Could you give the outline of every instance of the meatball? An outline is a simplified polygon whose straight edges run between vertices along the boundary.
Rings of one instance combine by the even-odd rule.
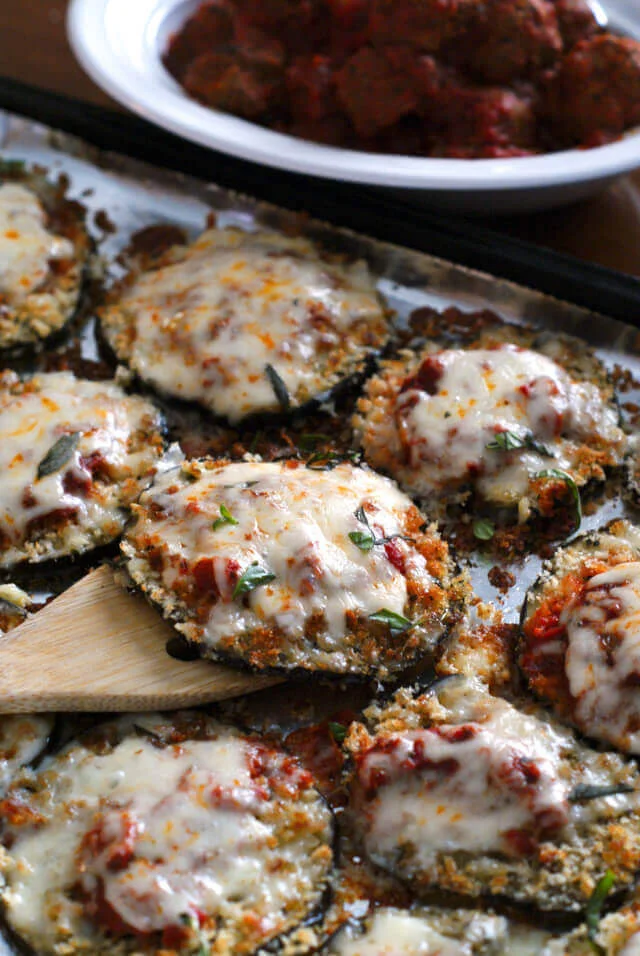
[[[370,20],[370,39],[375,45],[406,44],[427,52],[436,52],[442,45],[453,37],[461,22],[465,12],[476,0],[372,0]]]
[[[627,127],[640,123],[640,44],[632,39],[603,34],[580,42],[563,60],[558,70],[549,83],[543,107],[544,114],[555,138],[566,145],[596,146],[617,139]]]
[[[562,52],[563,46],[553,5],[545,0],[488,0],[476,5],[468,19],[466,34],[455,56],[463,58],[463,65],[487,83],[506,85],[519,78],[528,77],[554,64]]]
[[[367,47],[350,57],[336,76],[337,94],[340,102],[359,135],[367,137],[372,136],[393,124],[416,109],[419,101],[419,94],[407,60],[406,51],[402,49],[382,51]]]
[[[536,122],[531,100],[504,88],[459,87],[443,87],[432,99],[433,115],[439,118],[441,126],[436,145],[432,150],[432,155],[460,158],[485,158],[521,155],[533,151],[535,142]]]
[[[215,50],[231,42],[233,38],[233,24],[235,13],[233,7],[223,1],[206,5],[199,11],[197,16],[189,18],[179,32],[173,36],[164,58],[164,63],[170,73],[182,82],[185,67],[204,49]]]
[[[277,68],[229,53],[211,51],[203,53],[190,63],[182,78],[182,83],[189,94],[210,106],[251,119],[261,119],[266,111],[273,107],[278,101],[281,90],[280,74]]]
[[[555,0],[555,10],[561,35],[564,43],[565,49],[569,50],[580,40],[589,38],[600,32],[600,27],[588,3],[584,0]]]

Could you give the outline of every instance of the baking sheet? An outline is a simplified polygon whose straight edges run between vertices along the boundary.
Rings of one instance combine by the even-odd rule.
[[[638,328],[514,284],[428,255],[357,235],[292,213],[177,173],[165,171],[115,153],[100,151],[67,134],[57,133],[33,121],[0,112],[0,145],[4,159],[20,159],[45,167],[53,177],[63,174],[69,179],[69,196],[80,201],[87,209],[87,224],[104,267],[107,282],[120,277],[123,268],[116,260],[136,232],[145,227],[162,223],[176,224],[193,236],[203,229],[208,214],[214,209],[219,226],[232,225],[250,229],[259,223],[282,228],[301,229],[330,247],[366,258],[378,279],[378,288],[402,325],[412,311],[425,305],[441,310],[453,304],[466,311],[490,308],[506,320],[579,335],[591,344],[609,370],[617,365],[630,371],[636,381],[640,383],[640,332]],[[514,569],[518,582],[504,596],[488,582],[487,574],[496,560],[476,553],[467,561],[476,592],[484,599],[499,603],[508,622],[517,620],[525,590],[539,572],[540,560],[531,555]],[[583,531],[625,514],[633,518],[631,506],[616,498],[583,519]],[[94,320],[90,313],[79,331],[82,356],[93,361],[100,358]],[[640,401],[640,389],[625,393],[625,402]],[[0,942],[0,953],[10,953],[6,943]],[[113,228],[104,229],[105,215]],[[640,289],[636,319],[640,314]]]

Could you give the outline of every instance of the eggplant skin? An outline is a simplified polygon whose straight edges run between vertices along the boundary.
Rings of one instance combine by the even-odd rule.
[[[234,424],[260,415],[287,415],[332,395],[344,383],[365,372],[370,360],[386,346],[391,334],[391,318],[377,292],[374,279],[364,261],[350,262],[325,252],[309,240],[268,231],[249,233],[232,228],[207,230],[189,244],[172,245],[156,258],[141,257],[121,284],[113,289],[100,315],[102,333],[119,360],[161,394],[196,403]]]
[[[436,647],[461,614],[468,595],[467,577],[457,571],[445,542],[411,502],[389,480],[346,463],[321,473],[294,459],[270,463],[196,459],[160,476],[133,508],[133,517],[120,546],[132,581],[203,657],[262,673],[285,673],[292,676],[334,675],[339,677],[393,679],[413,664],[431,661]],[[404,558],[394,551],[362,551],[348,539],[349,528],[333,517],[325,519],[340,499],[354,534],[367,533],[353,515],[365,498],[375,514],[399,522],[408,566],[420,568],[418,572],[404,570],[406,594],[403,615],[416,625],[400,632],[384,621],[370,620],[367,611],[339,612],[342,635],[306,599],[338,603],[345,585],[331,569],[329,591],[323,592],[324,545],[343,552],[347,564],[353,563],[360,591],[377,611],[384,602],[387,575],[395,576]],[[283,570],[275,576],[273,602],[262,613],[259,593],[232,597],[233,584],[250,563],[272,567],[273,562]],[[217,527],[221,499],[230,515],[240,518],[224,540],[225,528]],[[285,614],[292,605],[301,611],[288,631]],[[260,502],[275,502],[273,511],[255,512]],[[269,533],[256,536],[255,528],[270,527]],[[310,589],[304,583],[311,567],[313,577]],[[179,555],[172,541],[183,541]],[[275,622],[279,612],[286,624]]]
[[[57,334],[73,319],[80,304],[84,277],[92,250],[92,244],[85,225],[85,211],[80,204],[67,198],[64,185],[54,184],[42,172],[30,172],[20,164],[0,163],[0,186],[11,184],[22,186],[36,197],[45,212],[45,227],[53,234],[71,243],[73,247],[73,257],[51,264],[44,278],[21,302],[13,304],[9,301],[3,303],[0,294],[0,350],[11,353],[42,346],[49,338]]]
[[[556,552],[554,558],[546,563],[541,575],[527,593],[522,610],[517,655],[518,664],[530,690],[540,700],[551,705],[558,716],[588,736],[626,752],[639,753],[640,747],[636,727],[640,717],[635,686],[626,679],[633,660],[633,624],[626,622],[604,660],[601,643],[585,643],[588,626],[576,618],[577,631],[571,640],[567,627],[572,607],[578,610],[591,577],[614,571],[617,566],[636,567],[640,561],[640,528],[623,519],[618,519],[605,527],[578,537]],[[608,615],[615,624],[616,613],[626,613],[619,603],[609,607]],[[592,627],[606,627],[609,618]],[[594,598],[596,605],[590,613],[596,613],[600,599]],[[569,658],[569,648],[573,646],[573,658]],[[573,667],[573,681],[569,674],[569,667]],[[629,640],[626,652],[622,645]]]
[[[222,956],[248,956],[264,950],[275,951],[294,934],[304,939],[304,922],[328,903],[327,888],[333,865],[334,817],[306,769],[268,738],[197,712],[178,712],[170,715],[142,714],[124,717],[99,725],[44,760],[39,770],[17,776],[2,802],[2,840],[9,849],[0,849],[0,867],[4,881],[0,892],[9,929],[37,952],[54,956],[94,953],[98,956],[123,956],[165,952],[187,956],[210,950]],[[43,854],[51,864],[46,886],[36,876]],[[219,895],[207,893],[207,875],[219,882]],[[103,906],[107,891],[111,904]]]
[[[600,877],[611,868],[618,890],[631,886],[640,867],[640,797],[635,791],[576,803],[568,798],[579,785],[640,787],[640,778],[635,763],[615,753],[600,753],[580,743],[571,731],[558,725],[542,709],[520,709],[489,694],[480,684],[462,677],[449,677],[425,692],[408,688],[398,691],[390,705],[374,705],[365,712],[366,724],[352,724],[346,744],[354,759],[350,820],[370,861],[404,881],[421,898],[438,888],[471,897],[503,898],[543,910],[576,913],[584,909]],[[534,807],[544,796],[543,828],[537,830],[520,815],[517,830],[501,831],[500,841],[492,837],[501,824],[500,812],[520,814],[520,798],[529,792]],[[385,754],[408,754],[406,764],[389,762]],[[418,748],[413,741],[426,731],[428,740]],[[497,737],[482,751],[487,731]],[[419,789],[420,799],[411,803],[412,785]],[[436,829],[423,829],[430,820],[438,820]],[[372,786],[371,767],[377,768],[376,786]],[[478,752],[469,751],[469,744],[478,739]]]

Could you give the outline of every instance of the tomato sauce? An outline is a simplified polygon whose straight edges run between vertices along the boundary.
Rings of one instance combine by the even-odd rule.
[[[620,137],[625,130],[640,122],[640,42],[606,33],[598,24],[585,0],[379,0],[268,0],[259,4],[245,0],[207,0],[170,40],[163,63],[190,96],[207,105],[308,140],[369,151],[452,158],[493,158],[550,152],[564,148],[597,146]]]

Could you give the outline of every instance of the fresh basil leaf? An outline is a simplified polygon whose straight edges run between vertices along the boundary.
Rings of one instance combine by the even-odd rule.
[[[477,540],[488,541],[492,539],[495,533],[495,525],[491,520],[482,518],[480,519],[476,519],[473,524],[473,533]]]
[[[63,435],[58,439],[39,463],[37,471],[37,481],[60,470],[69,460],[77,447],[82,433],[74,432]]]
[[[388,625],[392,633],[396,635],[404,633],[423,623],[424,617],[413,621],[384,607],[373,614],[369,615],[369,619],[375,621]]]
[[[251,592],[259,587],[267,584],[274,580],[276,575],[261,567],[257,562],[253,562],[244,572],[237,581],[232,594],[232,598],[234,599],[243,594]]]
[[[212,527],[214,531],[226,525],[238,525],[239,522],[233,517],[225,505],[221,503],[220,508],[220,517],[215,520]]]
[[[552,451],[545,445],[537,441],[531,433],[527,432],[522,435],[512,431],[497,432],[492,440],[485,446],[489,450],[501,450],[508,451],[526,448],[536,451],[546,457],[554,457]]]
[[[285,382],[275,368],[269,364],[265,364],[265,372],[273,389],[275,395],[280,405],[283,410],[289,410],[291,403],[290,396]]]
[[[329,730],[335,742],[341,744],[346,737],[347,729],[342,723],[329,721],[328,726]]]
[[[585,911],[585,921],[587,926],[588,936],[591,941],[595,942],[599,924],[601,919],[601,914],[604,903],[615,883],[615,875],[611,870],[607,870],[596,885],[587,903]]]
[[[625,784],[617,784],[599,786],[586,784],[578,784],[570,793],[568,798],[570,802],[576,803],[589,801],[595,799],[622,794],[631,793],[636,789],[633,786]]]
[[[374,546],[378,543],[371,532],[350,532],[348,535],[349,539],[363,552],[368,552],[372,550]]]
[[[575,532],[579,529],[583,518],[581,498],[579,489],[575,481],[570,474],[563,470],[559,469],[547,469],[537,473],[534,478],[551,478],[563,481],[568,488],[573,499],[576,519]]]

